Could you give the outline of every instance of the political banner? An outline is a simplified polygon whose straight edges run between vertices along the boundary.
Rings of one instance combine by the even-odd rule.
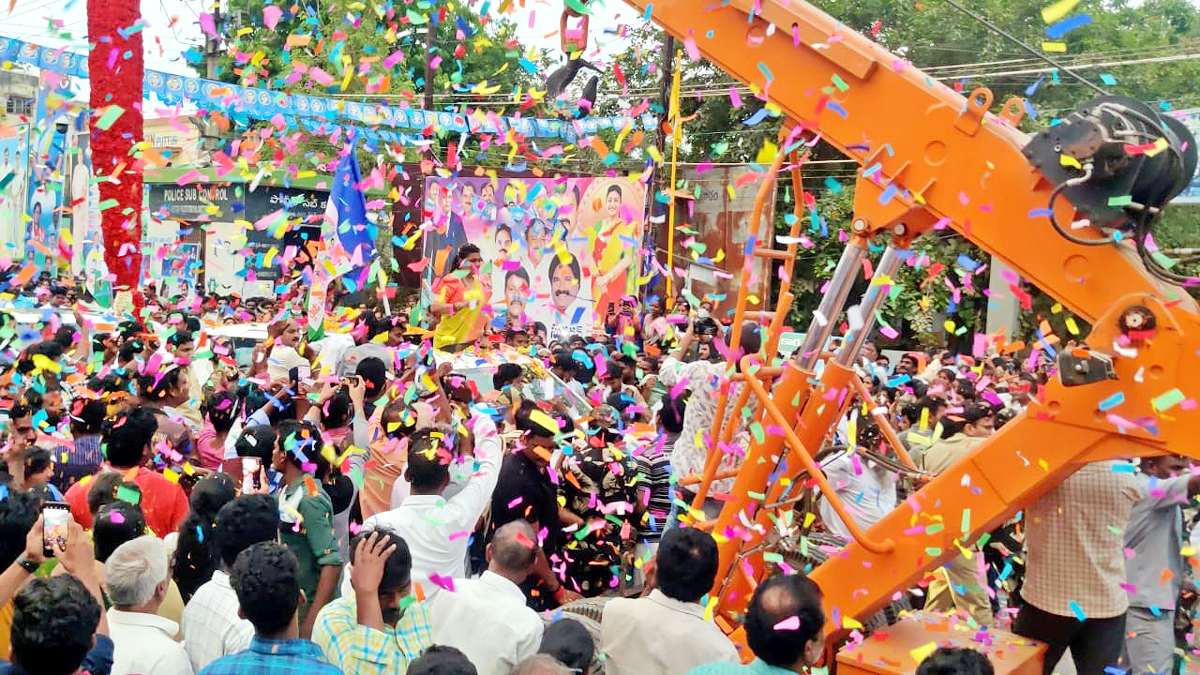
[[[65,168],[67,157],[67,135],[74,110],[71,100],[70,80],[52,71],[41,71],[38,98],[30,140],[30,182],[28,188],[28,217],[25,221],[23,257],[44,270],[53,271],[57,263],[58,231],[61,223]]]
[[[28,159],[28,140],[29,124],[21,124],[8,127],[0,127],[0,244],[3,254],[13,258],[21,257],[24,240],[24,215],[26,211],[26,188],[30,169]]]
[[[645,226],[646,186],[631,178],[427,177],[424,202],[426,270],[432,279],[448,273],[449,262],[458,246],[470,242],[479,246],[484,260],[483,278],[489,284],[493,326],[540,324],[551,340],[563,340],[572,335],[590,335],[603,330],[602,323],[609,309],[617,307],[623,295],[638,295],[636,286]]]

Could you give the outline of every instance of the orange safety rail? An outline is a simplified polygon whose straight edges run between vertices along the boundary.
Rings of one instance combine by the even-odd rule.
[[[874,539],[861,529],[847,510],[844,503],[830,484],[811,454],[790,427],[791,421],[781,412],[764,386],[753,377],[745,380],[747,386],[757,398],[765,417],[771,418],[782,429],[785,445],[792,451],[788,458],[795,458],[803,467],[856,541],[866,550],[876,554],[886,554],[895,549],[895,542],[890,538],[879,540]],[[742,368],[747,369],[754,364],[754,356],[746,356],[741,359]],[[745,466],[758,459],[748,455]]]
[[[879,427],[885,438],[892,447],[903,464],[907,467],[913,469],[919,469],[915,465],[903,443],[899,438],[886,416],[876,411],[873,405],[869,413]],[[864,401],[871,402],[872,398],[865,384],[856,373],[850,380],[850,384]]]
[[[721,447],[729,442],[739,423],[736,418],[727,421],[726,415],[729,381],[721,387],[711,432],[712,442],[704,469],[704,477],[693,501],[693,508],[700,509],[707,496],[712,482],[716,480],[722,454]],[[783,264],[783,279],[791,279],[795,264],[803,212],[801,159],[794,149],[789,155],[794,194],[793,220],[789,233],[789,242],[784,250],[767,249],[755,246],[753,254],[757,257],[782,260]],[[795,297],[789,290],[782,290],[774,312],[754,311],[756,317],[771,316],[764,353],[771,359],[777,353],[779,337]],[[749,313],[746,309],[749,291],[751,270],[749,264],[745,264],[734,314],[730,339],[728,344],[731,351],[740,343],[742,325]],[[767,197],[771,194],[785,155],[782,150],[777,153],[765,179],[757,190],[751,221],[760,226]],[[741,411],[748,400],[748,393],[744,388],[736,400],[732,410]],[[765,227],[767,235],[773,230],[775,224],[768,222]],[[790,135],[790,127],[785,127],[780,136]],[[766,302],[765,293],[759,303]]]

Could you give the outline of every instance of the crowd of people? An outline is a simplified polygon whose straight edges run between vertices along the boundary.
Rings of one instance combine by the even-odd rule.
[[[569,673],[800,673],[823,658],[825,617],[821,589],[802,573],[819,559],[774,567],[755,590],[744,617],[747,652],[741,653],[705,608],[718,573],[717,541],[699,523],[719,514],[752,433],[754,406],[724,412],[736,429],[726,444],[709,438],[722,391],[733,392],[737,357],[762,353],[764,336],[756,323],[743,325],[738,342],[714,298],[623,299],[592,334],[556,336],[510,315],[499,326],[472,295],[480,256],[470,245],[459,248],[454,278],[438,280],[427,303],[389,316],[372,307],[343,309],[320,341],[288,302],[255,306],[270,315],[269,336],[245,365],[205,328],[248,309],[227,301],[192,312],[163,301],[101,333],[78,311],[74,325],[60,325],[57,313],[5,344],[2,400],[8,416],[0,479],[0,654],[13,654],[1,673],[374,673],[534,675]],[[1069,648],[1081,674],[1122,663],[1137,673],[1172,672],[1185,580],[1183,507],[1200,485],[1179,458],[1154,458],[1133,472],[1114,462],[1086,466],[981,542],[963,542],[963,553],[929,574],[900,604],[956,614],[973,627],[1002,626],[1048,643],[1047,674]],[[853,399],[816,458],[856,523],[866,529],[1028,407],[1053,372],[1049,360],[917,351],[886,355],[868,341],[855,367],[872,400]],[[852,537],[827,500],[817,498],[801,533],[841,546]],[[986,655],[948,648],[931,655],[919,673],[991,673]],[[698,478],[713,447],[723,456],[707,500],[695,500]],[[490,352],[502,354],[482,384],[455,366]],[[913,466],[899,462],[878,421],[880,413],[895,430]],[[48,539],[46,523],[60,502],[70,511],[62,532]]]

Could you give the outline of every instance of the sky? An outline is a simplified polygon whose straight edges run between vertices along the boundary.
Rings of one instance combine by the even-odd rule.
[[[142,14],[148,25],[144,30],[147,68],[178,74],[195,74],[180,55],[190,47],[202,51],[204,39],[199,23],[200,14],[212,6],[212,0],[142,0]],[[86,0],[0,0],[0,34],[51,47],[67,46],[80,53],[86,51]],[[517,25],[517,36],[524,44],[559,51],[559,41],[557,34],[562,4],[541,0],[524,0],[524,7],[516,0],[516,9],[508,15]],[[616,0],[610,0],[605,4],[592,2],[594,14],[591,23],[592,45],[613,41],[603,33],[607,29],[616,29],[622,22],[643,20],[638,12]],[[499,3],[493,0],[490,5],[495,8]],[[87,95],[84,88],[79,95]],[[482,4],[476,0],[476,9]]]

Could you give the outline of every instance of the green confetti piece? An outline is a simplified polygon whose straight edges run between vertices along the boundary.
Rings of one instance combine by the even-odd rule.
[[[763,560],[767,562],[773,563],[777,563],[784,562],[783,556],[781,554],[774,552],[765,552],[763,555]]]
[[[1132,202],[1132,195],[1120,196],[1110,197],[1108,201],[1108,206],[1118,207],[1129,206]]]
[[[765,500],[765,494],[760,492],[746,491],[747,496],[757,501],[761,501]]]
[[[832,77],[832,82],[839,90],[844,91],[848,90],[849,86],[839,75],[835,73]]]
[[[970,529],[971,515],[971,511],[969,508],[963,510],[962,516],[961,527],[961,531],[964,535],[969,533]]]
[[[926,547],[925,550],[926,555],[933,557],[941,556],[942,549],[938,547]]]
[[[141,492],[125,486],[119,486],[116,493],[116,497],[118,500],[126,502],[132,505],[139,505],[141,498]]]
[[[757,421],[750,425],[749,430],[756,441],[760,444],[764,442],[765,434],[762,424]]]
[[[95,127],[103,130],[107,130],[124,114],[125,109],[120,106],[114,104],[106,107],[103,114],[95,121]]]
[[[98,205],[98,209],[102,211],[111,208],[115,207],[119,205],[118,201],[115,199],[108,199],[101,201]]]
[[[944,530],[944,523],[935,523],[928,525],[925,529],[925,533],[929,535],[935,534]]]
[[[1185,396],[1177,387],[1152,399],[1152,405],[1155,410],[1161,411],[1169,409],[1174,406],[1183,401]]]

